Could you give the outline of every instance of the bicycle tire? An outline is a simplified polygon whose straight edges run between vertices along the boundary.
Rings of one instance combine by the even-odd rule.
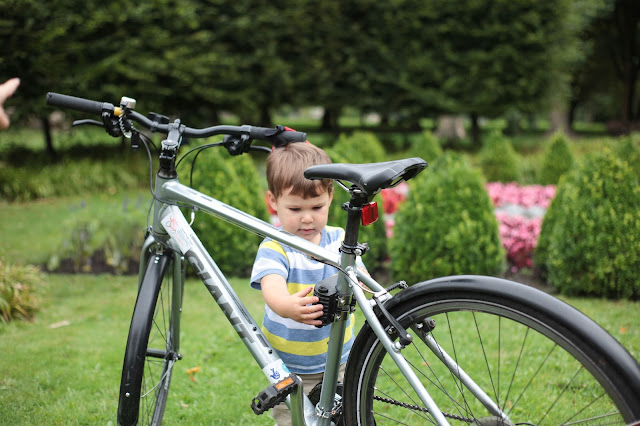
[[[181,357],[178,353],[178,339],[174,338],[179,332],[179,318],[180,306],[176,307],[175,303],[182,303],[173,297],[174,286],[182,284],[174,282],[173,262],[173,253],[150,256],[145,274],[140,286],[131,322],[123,364],[118,409],[118,424],[124,426],[140,424],[147,425],[156,425],[161,424],[166,404],[174,364]]]
[[[521,284],[490,277],[462,276],[438,279],[414,285],[391,299],[384,307],[414,336],[413,342],[402,350],[402,354],[448,420],[479,424],[565,424],[582,420],[595,423],[603,421],[625,424],[636,423],[640,418],[640,365],[612,336],[590,319],[565,303],[543,292]],[[365,324],[355,340],[345,374],[344,407],[345,425],[415,424],[433,422],[420,400],[393,363],[369,325]],[[435,320],[435,328],[429,334],[509,416],[509,423],[489,412],[426,345],[417,328],[432,324],[427,319]],[[397,334],[380,314],[380,320],[392,338],[397,340]],[[487,326],[495,326],[492,333]]]

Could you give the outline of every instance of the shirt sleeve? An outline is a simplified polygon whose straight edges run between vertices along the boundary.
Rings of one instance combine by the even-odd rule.
[[[289,262],[286,253],[280,244],[272,240],[265,240],[259,247],[253,267],[251,275],[251,287],[260,290],[261,288],[260,282],[263,277],[267,275],[275,274],[283,276],[287,280],[289,273]]]

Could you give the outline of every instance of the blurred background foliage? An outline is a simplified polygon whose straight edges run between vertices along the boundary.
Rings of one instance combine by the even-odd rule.
[[[640,4],[635,0],[561,0],[550,2],[531,0],[476,0],[457,3],[439,0],[350,1],[274,0],[143,0],[139,2],[82,0],[0,0],[0,81],[18,75],[23,84],[9,103],[15,110],[14,120],[39,117],[47,130],[51,109],[44,106],[44,93],[52,91],[116,103],[123,94],[138,99],[140,109],[179,115],[193,126],[218,124],[222,113],[232,113],[242,122],[269,126],[275,113],[285,108],[322,106],[322,129],[338,129],[340,115],[348,108],[379,115],[381,127],[419,129],[421,119],[447,114],[468,116],[473,142],[480,144],[480,119],[504,117],[517,127],[523,119],[533,120],[536,115],[551,116],[551,126],[569,132],[576,117],[611,123],[612,131],[628,132],[639,115],[638,74],[640,67]],[[55,148],[48,139],[49,152]]]

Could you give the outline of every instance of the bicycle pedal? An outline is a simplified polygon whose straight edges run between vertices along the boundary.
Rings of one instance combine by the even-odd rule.
[[[258,394],[252,401],[251,406],[255,414],[259,415],[272,408],[285,400],[288,395],[298,386],[302,385],[301,379],[296,374],[291,374],[282,380],[269,386]]]

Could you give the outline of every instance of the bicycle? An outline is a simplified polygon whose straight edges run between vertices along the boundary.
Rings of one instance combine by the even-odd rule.
[[[180,318],[187,261],[195,270],[263,372],[269,385],[250,402],[254,413],[261,414],[283,400],[290,409],[294,425],[365,425],[434,423],[444,425],[452,421],[482,425],[560,423],[566,424],[607,422],[633,424],[640,422],[640,366],[621,344],[590,319],[566,303],[531,287],[498,278],[482,276],[457,276],[434,279],[409,286],[401,281],[386,288],[355,266],[356,257],[365,254],[368,246],[357,241],[360,227],[374,222],[378,215],[373,197],[382,190],[417,176],[428,165],[420,158],[365,164],[334,164],[314,166],[304,171],[308,179],[332,178],[351,195],[344,207],[347,217],[341,254],[330,252],[180,183],[176,172],[177,154],[184,138],[196,139],[225,134],[224,140],[191,149],[186,155],[212,146],[223,146],[233,155],[273,148],[251,144],[259,139],[275,147],[306,140],[306,134],[279,127],[219,126],[196,129],[153,113],[146,117],[135,111],[135,100],[124,97],[118,105],[49,92],[46,104],[102,116],[102,121],[84,120],[74,123],[103,125],[111,136],[130,138],[132,146],[144,145],[150,160],[150,173],[153,180],[153,164],[147,136],[134,127],[134,123],[168,136],[161,143],[155,186],[150,182],[154,215],[141,253],[138,294],[132,317],[123,364],[118,407],[118,424],[161,424],[174,368],[180,358]],[[247,230],[276,240],[337,269],[336,278],[318,284],[315,291],[324,307],[323,324],[331,327],[323,385],[305,396],[298,377],[288,371],[199,239],[179,207],[204,211]],[[367,320],[358,333],[348,360],[343,385],[337,379],[347,316],[358,306]]]

